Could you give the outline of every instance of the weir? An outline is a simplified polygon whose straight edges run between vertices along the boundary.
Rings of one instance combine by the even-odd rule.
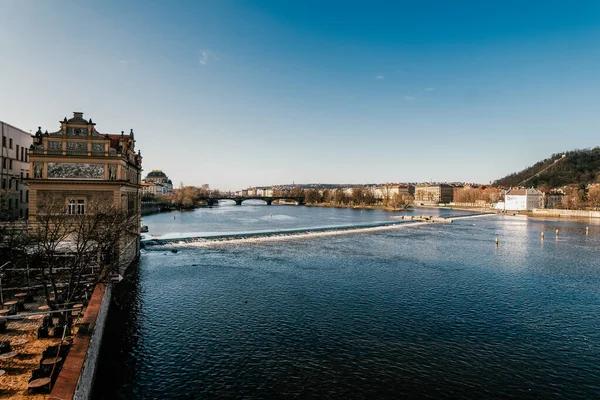
[[[256,239],[269,240],[281,240],[290,239],[328,236],[376,231],[380,230],[395,229],[402,227],[415,226],[434,223],[450,223],[454,221],[469,218],[476,218],[496,215],[497,214],[484,213],[482,214],[460,215],[452,215],[447,218],[443,218],[435,217],[431,219],[425,219],[425,217],[416,217],[413,219],[406,218],[401,221],[395,221],[365,224],[309,228],[303,229],[294,229],[271,231],[260,231],[203,235],[145,239],[141,241],[142,248],[150,249],[155,246],[175,245],[206,245],[224,242],[239,241]]]

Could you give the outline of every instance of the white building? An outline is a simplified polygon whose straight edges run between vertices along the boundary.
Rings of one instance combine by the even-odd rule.
[[[543,193],[533,188],[516,188],[508,191],[505,196],[505,210],[531,210],[535,208],[543,208],[544,200]]]
[[[172,191],[168,187],[159,183],[149,182],[141,182],[142,190],[142,196],[156,196],[167,195]]]
[[[12,220],[28,218],[28,213],[29,191],[24,179],[29,178],[29,159],[28,150],[33,142],[33,138],[29,133],[1,121],[0,122],[0,127],[2,139],[2,145],[0,155],[0,186],[3,194],[1,207],[3,212],[0,215],[0,219],[4,218]]]

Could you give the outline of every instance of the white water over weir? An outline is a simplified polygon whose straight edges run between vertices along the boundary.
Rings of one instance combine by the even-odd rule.
[[[146,248],[154,246],[161,246],[168,245],[172,246],[199,247],[205,247],[228,243],[246,243],[272,241],[281,241],[353,234],[372,232],[419,226],[428,224],[451,223],[456,220],[494,216],[495,214],[485,213],[481,214],[448,216],[446,218],[434,217],[416,216],[411,219],[407,218],[399,221],[355,225],[281,230],[273,231],[258,231],[238,233],[199,235],[188,234],[177,237],[151,238],[142,240],[142,246]]]

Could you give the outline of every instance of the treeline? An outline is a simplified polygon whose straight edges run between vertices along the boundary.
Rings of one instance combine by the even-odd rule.
[[[563,154],[554,154],[549,158],[539,162],[519,172],[511,174],[495,181],[493,185],[497,187],[507,187],[516,186],[527,179],[526,186],[535,187],[542,185],[547,185],[552,188],[556,188],[568,185],[586,185],[600,181],[600,146],[592,149],[576,150],[564,153],[565,157],[562,161]],[[533,176],[549,166],[549,168],[538,176]],[[550,167],[556,161],[556,165]]]
[[[161,201],[168,201],[173,206],[179,208],[192,208],[198,206],[204,198],[218,198],[222,193],[218,190],[211,190],[203,188],[191,186],[184,186],[183,184],[178,188],[174,189],[170,195],[161,197]]]
[[[600,186],[596,186],[586,187],[586,185],[569,185],[562,188],[563,195],[561,201],[561,203],[556,205],[555,208],[569,209],[571,210],[600,209]],[[545,193],[553,193],[546,187],[543,186],[538,189],[543,190],[549,190]]]
[[[482,202],[486,204],[491,204],[501,199],[502,193],[499,189],[491,187],[471,187],[467,188],[462,188],[455,190],[454,195],[454,202],[459,203],[475,203]]]
[[[380,205],[385,207],[398,208],[406,207],[413,202],[414,197],[408,194],[394,193],[390,191],[383,190],[381,195],[377,195],[371,188],[355,187],[349,191],[345,189],[326,189],[322,190],[310,189],[303,190],[304,198],[306,204],[319,204],[337,206],[375,206]]]

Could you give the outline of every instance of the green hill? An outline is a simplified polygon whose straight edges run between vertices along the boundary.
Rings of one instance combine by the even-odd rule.
[[[595,182],[600,182],[600,146],[592,149],[576,150],[564,153],[565,157],[563,159],[563,154],[554,154],[549,158],[539,162],[519,172],[511,174],[495,181],[492,185],[503,187],[517,186],[526,180],[525,186],[537,186],[545,184],[551,187],[557,187],[574,184],[579,185],[585,185]]]

